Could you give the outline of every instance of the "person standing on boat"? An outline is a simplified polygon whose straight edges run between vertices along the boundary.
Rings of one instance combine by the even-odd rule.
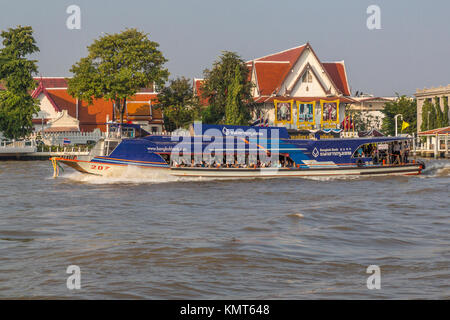
[[[404,162],[407,163],[409,162],[409,154],[410,150],[409,143],[405,141],[404,156]]]
[[[400,162],[401,151],[401,147],[399,143],[396,140],[393,147],[394,163],[395,164],[399,164]]]

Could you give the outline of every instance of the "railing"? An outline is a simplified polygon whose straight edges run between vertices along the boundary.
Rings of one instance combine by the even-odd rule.
[[[47,153],[53,153],[57,154],[66,153],[81,153],[85,154],[89,153],[92,148],[92,146],[67,146],[63,147],[59,146],[53,146],[39,145],[37,148],[36,152]]]
[[[42,134],[38,132],[33,133],[30,137],[32,139],[39,139],[43,141],[47,145],[60,145],[60,146],[64,145],[64,140],[69,140],[71,144],[86,144],[90,141],[96,142],[101,139],[105,137],[105,134],[98,129],[91,132],[47,132]]]
[[[18,148],[35,147],[36,145],[36,144],[34,140],[18,141],[12,141],[2,140],[4,141],[0,141],[0,148]]]
[[[34,140],[16,141],[10,141],[2,140],[4,141],[0,141],[0,153],[5,154],[11,154],[9,153],[16,154],[27,153],[31,153],[36,151],[36,143]]]

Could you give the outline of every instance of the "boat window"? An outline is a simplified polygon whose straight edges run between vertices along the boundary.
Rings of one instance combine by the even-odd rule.
[[[106,156],[109,156],[117,146],[119,143],[119,141],[108,141],[106,146],[105,153]]]
[[[273,163],[265,157],[262,160],[258,154],[239,153],[235,152],[229,154],[223,153],[222,158],[214,152],[203,154],[185,154],[185,156],[170,157],[170,159],[163,158],[167,161],[169,160],[170,165],[174,167],[209,167],[232,168],[246,168],[277,167],[295,167],[295,162],[286,154],[280,156],[279,160]]]
[[[360,147],[356,149],[352,156],[354,158],[363,158],[372,157],[376,148],[376,144],[364,144],[366,145],[361,145]]]

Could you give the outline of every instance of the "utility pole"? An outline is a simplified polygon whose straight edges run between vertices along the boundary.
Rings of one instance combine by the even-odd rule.
[[[397,119],[400,115],[401,116],[403,121],[403,117],[402,114],[398,114],[394,116],[395,122],[395,136],[399,135],[398,134],[398,130]]]

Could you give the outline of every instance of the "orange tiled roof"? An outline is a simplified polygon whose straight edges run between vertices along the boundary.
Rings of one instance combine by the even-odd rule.
[[[76,117],[76,99],[69,95],[67,91],[62,89],[48,89],[46,90],[51,98],[52,101],[57,105],[58,109],[63,110],[67,110],[68,115],[72,117]]]
[[[258,87],[260,95],[270,95],[277,89],[278,89],[291,67],[291,64],[288,62],[261,62],[255,61],[255,69]]]
[[[43,84],[45,88],[64,88],[68,87],[66,78],[60,77],[35,77],[34,80],[39,82]]]
[[[154,108],[153,105],[157,103],[157,94],[153,93],[146,93],[144,94],[140,93],[128,99],[127,108],[125,115],[125,119],[133,121],[134,120],[144,120],[153,121],[158,119],[162,119],[162,113],[160,108]]]
[[[348,85],[348,81],[346,75],[345,66],[343,62],[325,62],[327,63],[322,63],[322,64],[331,78],[334,83],[339,91],[341,91],[342,94],[346,96],[350,96],[351,94]]]
[[[304,44],[304,45],[290,49],[280,52],[269,55],[259,58],[255,59],[255,61],[287,61],[289,62],[291,66],[295,63],[305,48],[306,48],[307,44]]]
[[[193,82],[193,87],[194,95],[196,95],[199,99],[200,105],[204,106],[208,106],[209,104],[209,102],[207,98],[203,98],[202,96],[203,90],[202,91],[202,86],[204,82],[204,79],[194,79]]]
[[[34,78],[40,83],[31,95],[35,98],[42,93],[46,95],[57,112],[67,110],[68,114],[80,121],[80,127],[81,131],[91,131],[98,127],[103,131],[107,130],[105,124],[107,119],[113,120],[113,102],[102,99],[94,99],[91,105],[84,101],[78,103],[78,118],[77,115],[77,100],[68,94],[67,89],[67,80],[64,78],[47,78]],[[127,112],[131,120],[152,120],[151,123],[158,123],[162,122],[162,114],[161,110],[154,108],[152,111],[152,117],[149,115],[133,114],[133,112]],[[134,96],[129,98],[128,101],[142,101],[146,103],[151,100],[155,101],[157,97],[157,93],[153,93],[153,89],[142,89],[139,93]],[[125,119],[127,119],[127,113],[125,113]]]
[[[427,131],[419,132],[419,135],[432,135],[441,134],[439,135],[446,134],[450,134],[450,126],[441,128],[433,129]]]
[[[43,130],[45,131],[43,132],[72,132],[76,131],[77,132],[79,131],[77,127],[51,127]]]

